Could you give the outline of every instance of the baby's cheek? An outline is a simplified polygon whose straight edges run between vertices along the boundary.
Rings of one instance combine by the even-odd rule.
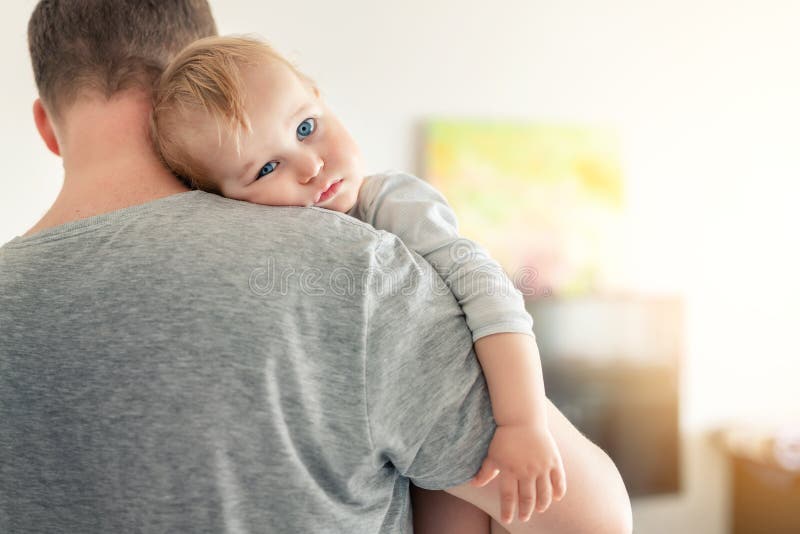
[[[360,148],[355,142],[351,140],[350,150],[350,154],[351,166],[358,171],[359,175],[363,175],[363,156],[361,152]]]
[[[276,202],[276,196],[266,182],[262,182],[250,186],[249,202],[265,205],[279,205],[279,202]],[[266,180],[266,178],[262,178],[261,180]]]
[[[302,191],[295,185],[288,183],[278,183],[269,185],[273,186],[268,189],[270,205],[291,206],[303,205],[307,200],[307,195],[303,196]]]
[[[354,201],[351,191],[347,191],[342,197],[335,207],[336,211],[344,213],[348,212],[354,205]]]

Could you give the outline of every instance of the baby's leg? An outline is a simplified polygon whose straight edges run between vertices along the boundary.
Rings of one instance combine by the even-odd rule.
[[[527,524],[519,522],[516,516],[512,525],[502,527],[512,532],[528,532],[540,534],[629,534],[633,531],[630,500],[623,481],[615,465],[605,452],[579,432],[547,398],[546,402],[548,425],[561,453],[567,481],[567,490],[563,500],[555,502],[543,513],[534,512]],[[477,505],[482,509],[489,510],[494,517],[500,517],[500,499],[499,476],[482,488],[474,488],[467,483],[448,489],[447,491]]]
[[[505,529],[502,525],[495,520],[491,518],[491,534],[509,534],[509,531]]]
[[[411,494],[414,534],[490,534],[490,516],[477,507],[468,502],[442,491],[435,491],[419,488],[411,484]],[[504,529],[498,532],[505,533]]]

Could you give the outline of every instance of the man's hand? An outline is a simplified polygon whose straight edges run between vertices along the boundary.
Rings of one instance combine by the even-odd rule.
[[[553,437],[545,425],[527,424],[498,426],[489,447],[488,453],[478,473],[469,483],[474,486],[482,487],[499,475],[500,479],[501,505],[501,518],[504,523],[511,523],[514,516],[515,508],[519,499],[519,519],[524,522],[529,520],[535,508],[540,513],[546,511],[553,499],[560,501],[566,493],[566,478],[560,453]]]

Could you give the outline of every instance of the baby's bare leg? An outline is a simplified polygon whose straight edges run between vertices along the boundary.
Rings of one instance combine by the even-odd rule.
[[[414,533],[419,534],[490,534],[490,516],[475,506],[461,499],[442,491],[435,491],[419,488],[411,484],[411,493]]]
[[[623,482],[615,465],[607,455],[578,431],[549,400],[546,400],[548,425],[561,453],[567,480],[567,493],[561,501],[555,502],[543,513],[534,512],[529,522],[521,524],[516,517],[512,525],[502,525],[507,531],[543,534],[630,534],[632,527],[630,501]],[[456,495],[488,511],[495,517],[500,517],[500,497],[499,480],[496,478],[482,488],[475,488],[466,483],[447,490],[451,494]]]
[[[509,534],[509,531],[502,527],[502,525],[495,520],[491,518],[491,534]]]

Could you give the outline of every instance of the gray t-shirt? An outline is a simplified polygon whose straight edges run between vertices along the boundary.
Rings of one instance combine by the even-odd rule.
[[[457,217],[442,194],[425,181],[404,172],[391,170],[367,177],[360,189],[357,201],[348,214],[377,228],[398,235],[407,247],[419,254],[433,267],[453,293],[462,309],[473,337],[473,342],[492,334],[513,332],[533,336],[533,321],[526,309],[522,294],[515,287],[498,262],[493,259],[484,248],[475,242],[459,235]]]
[[[486,387],[461,308],[429,264],[392,235],[343,214],[316,208],[266,208],[193,190],[12,240],[0,249],[0,532],[191,532],[195,533],[318,532],[411,532],[409,479],[422,488],[441,489],[465,482],[477,472],[495,428]]]

